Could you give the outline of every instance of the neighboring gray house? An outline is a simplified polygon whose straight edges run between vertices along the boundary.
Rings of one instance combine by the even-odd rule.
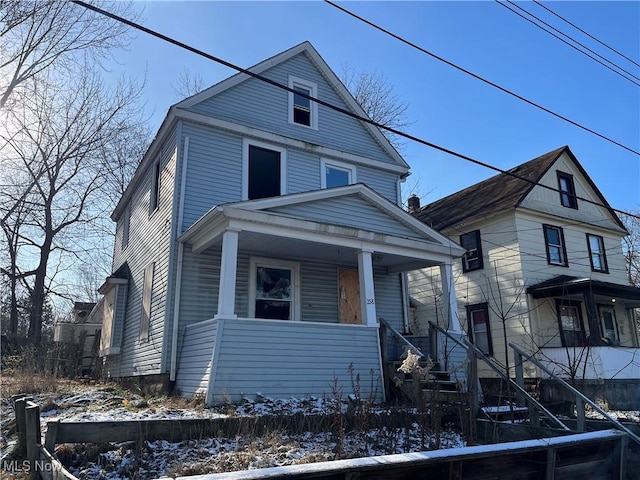
[[[451,265],[463,252],[462,248],[400,209],[400,184],[408,174],[408,166],[378,128],[247,75],[239,73],[171,107],[159,131],[111,217],[117,224],[112,273],[103,286],[103,371],[110,378],[137,377],[169,386],[172,381],[183,395],[205,394],[208,405],[259,393],[275,397],[323,395],[336,377],[347,394],[351,389],[350,364],[361,379],[363,394],[368,394],[372,383],[377,399],[384,399],[378,318],[383,317],[399,331],[405,331],[409,321],[405,272],[435,265],[451,285]],[[357,114],[367,116],[310,43],[305,42],[251,67],[250,71]],[[455,310],[455,291],[445,289],[445,294]]]

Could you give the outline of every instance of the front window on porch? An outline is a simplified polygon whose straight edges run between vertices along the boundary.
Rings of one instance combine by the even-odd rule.
[[[294,320],[298,318],[296,311],[297,304],[295,296],[299,268],[297,263],[291,262],[280,263],[273,260],[267,263],[254,258],[251,262],[251,275],[253,279],[249,285],[253,286],[250,292],[251,297],[250,310],[251,316],[255,318],[282,320]]]
[[[558,301],[557,306],[558,321],[559,321],[562,345],[566,347],[573,347],[586,345],[585,335],[580,306],[580,304],[572,302],[570,303]]]

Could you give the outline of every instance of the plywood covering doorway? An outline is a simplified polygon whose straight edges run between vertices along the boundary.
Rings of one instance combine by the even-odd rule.
[[[338,293],[339,299],[339,319],[340,323],[357,324],[361,324],[361,307],[359,281],[359,274],[357,269],[339,269],[338,273],[339,277],[339,289]]]

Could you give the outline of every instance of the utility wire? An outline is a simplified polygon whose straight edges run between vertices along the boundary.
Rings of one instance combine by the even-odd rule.
[[[326,101],[316,98],[282,84],[210,54],[141,25],[95,6],[80,0],[70,0],[73,3],[123,23],[131,27],[144,32],[218,63],[281,89],[301,96],[326,107],[344,114],[356,119],[415,142],[440,151],[469,162],[518,179],[533,185],[553,191],[557,193],[562,193],[560,190],[531,180],[514,173],[473,158],[396,129],[384,125],[345,109],[331,104]],[[640,217],[625,211],[614,209],[610,206],[585,198],[574,195],[576,199],[623,214],[640,219]]]
[[[519,5],[510,0],[506,0],[506,3],[499,0],[494,1],[501,6],[502,6],[521,18],[531,23],[538,28],[562,42],[613,72],[621,77],[639,87],[640,84],[623,74],[626,74],[640,81],[640,78],[599,54],[588,47],[562,32]],[[568,41],[562,38],[535,22],[537,21],[557,32],[577,45],[574,45]],[[616,68],[607,65],[593,56],[577,47],[578,45]],[[532,18],[528,18],[507,5],[507,3],[516,8],[524,12]]]
[[[630,152],[640,156],[640,151],[636,150],[621,143],[603,134],[597,132],[581,124],[551,110],[485,78],[453,63],[398,35],[362,17],[339,5],[330,0],[323,0],[328,4],[359,20],[417,50],[485,83],[524,102],[560,119],[618,146]]]
[[[640,67],[640,63],[637,62],[622,53],[614,48],[610,46],[584,30],[570,21],[566,19],[551,9],[536,0],[532,1],[539,6],[573,27],[593,40],[615,53],[637,66]]]

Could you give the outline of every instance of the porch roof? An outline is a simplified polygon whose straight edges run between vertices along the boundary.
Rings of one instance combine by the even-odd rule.
[[[347,186],[292,194],[264,199],[238,202],[216,206],[204,215],[179,237],[179,241],[190,245],[196,254],[214,246],[220,245],[223,233],[228,230],[240,231],[240,245],[259,253],[287,256],[310,256],[332,260],[343,258],[345,253],[364,249],[375,253],[380,265],[396,271],[405,271],[438,264],[451,263],[452,258],[461,256],[465,251],[460,246],[418,221],[399,207],[381,196],[364,184]],[[335,199],[342,199],[345,205],[360,206],[365,202],[370,207],[369,214],[376,214],[379,226],[380,217],[384,219],[384,229],[367,225],[366,219],[344,212],[339,215],[323,218],[314,212],[319,203],[327,204]]]
[[[629,285],[618,284],[585,278],[581,278],[564,275],[561,275],[528,287],[526,292],[536,298],[541,298],[574,294],[581,294],[587,292],[597,295],[603,295],[618,299],[625,302],[628,307],[640,307],[640,288]]]

